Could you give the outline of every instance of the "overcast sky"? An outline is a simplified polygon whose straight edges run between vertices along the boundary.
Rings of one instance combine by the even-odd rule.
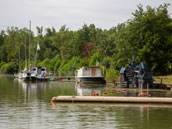
[[[108,29],[112,27],[117,25],[118,23],[122,23],[133,17],[131,13],[137,9],[137,5],[142,4],[145,8],[148,4],[152,7],[157,7],[161,4],[166,3],[170,3],[171,5],[168,9],[171,17],[172,17],[172,0],[0,0],[0,30],[6,30],[8,26],[13,26],[21,28],[25,27],[29,27],[29,20],[33,21],[32,22],[32,31],[36,32],[36,26],[43,26],[44,28],[51,27],[55,27],[57,31],[62,25],[64,25],[71,30],[76,30],[80,28],[85,24],[94,24],[98,27],[104,29]]]

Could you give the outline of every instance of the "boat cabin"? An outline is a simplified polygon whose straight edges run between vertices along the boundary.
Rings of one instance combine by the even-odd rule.
[[[99,67],[90,67],[87,66],[83,67],[77,71],[77,77],[103,77],[103,75],[101,71],[101,68]]]
[[[78,82],[86,83],[90,83],[93,84],[91,83],[97,84],[99,83],[104,84],[107,82],[104,80],[103,73],[100,67],[96,67],[92,66],[93,67],[86,66],[84,67],[83,67],[78,70],[77,69],[77,73],[75,77],[77,83]]]
[[[123,88],[137,88],[141,87],[142,84],[143,88],[147,88],[148,85],[150,87],[148,88],[153,88],[153,77],[152,73],[151,73],[143,62],[142,61],[140,65],[134,61],[136,60],[134,58],[133,60],[133,64],[129,63],[129,65],[125,67],[122,66],[121,70],[120,71],[120,87]]]
[[[38,75],[42,75],[47,74],[47,71],[45,67],[32,67],[32,71],[38,76]]]

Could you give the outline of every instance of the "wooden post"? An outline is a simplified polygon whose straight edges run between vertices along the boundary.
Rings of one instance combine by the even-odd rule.
[[[160,83],[161,85],[163,81],[161,77],[160,79]]]

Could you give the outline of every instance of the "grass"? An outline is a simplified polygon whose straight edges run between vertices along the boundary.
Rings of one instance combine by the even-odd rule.
[[[155,81],[153,82],[156,83],[161,83],[161,79],[162,80],[162,84],[172,84],[172,75],[169,75],[165,76],[155,76],[153,77]]]

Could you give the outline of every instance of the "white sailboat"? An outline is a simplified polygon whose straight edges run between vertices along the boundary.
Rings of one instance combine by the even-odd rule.
[[[29,67],[29,71],[27,68],[27,62],[26,47],[26,37],[25,40],[25,68],[26,69],[22,70],[23,71],[18,74],[18,78],[23,79],[25,81],[35,81],[36,79],[36,75],[32,70],[30,62],[30,43],[31,39],[30,41],[31,36],[30,38],[31,34],[31,22],[30,20],[30,25],[29,40],[29,65],[30,63]]]

